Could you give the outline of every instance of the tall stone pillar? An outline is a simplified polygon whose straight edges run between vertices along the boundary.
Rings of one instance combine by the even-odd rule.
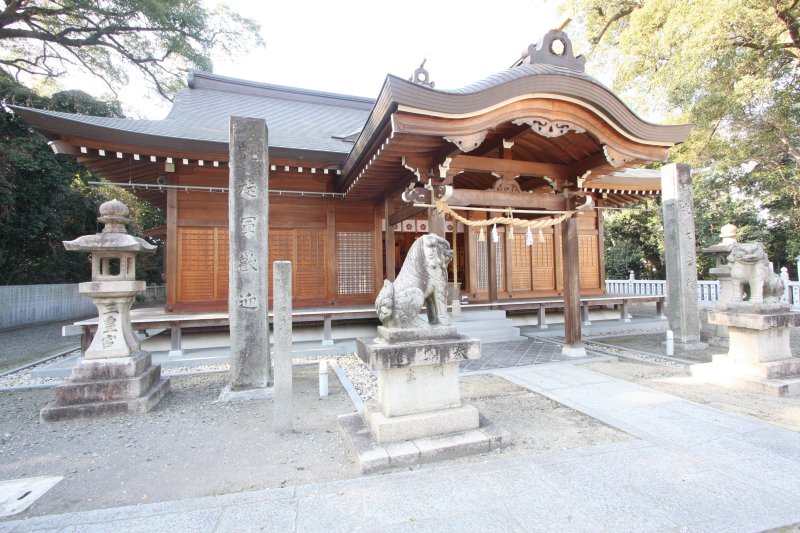
[[[669,327],[673,331],[675,339],[685,349],[696,349],[704,346],[700,341],[700,325],[697,300],[697,278],[691,174],[691,167],[683,164],[669,164],[661,168],[662,202],[668,294],[668,313]]]
[[[229,383],[219,400],[228,401],[271,396],[272,379],[269,348],[268,303],[268,170],[267,129],[264,119],[230,117],[229,228],[229,313],[231,344],[231,365]]]

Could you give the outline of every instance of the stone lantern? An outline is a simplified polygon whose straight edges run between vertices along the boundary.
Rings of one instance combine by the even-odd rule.
[[[91,254],[92,268],[92,281],[79,284],[79,292],[91,297],[99,313],[97,330],[83,360],[74,367],[68,382],[56,388],[56,403],[41,410],[42,421],[48,421],[149,411],[168,392],[169,380],[160,377],[160,365],[152,365],[150,353],[142,350],[131,325],[130,310],[136,295],[145,289],[145,282],[136,280],[136,254],[141,253],[153,253],[157,247],[127,233],[125,225],[130,222],[128,206],[116,200],[112,200],[101,205],[98,221],[106,225],[101,233],[83,236],[71,241],[64,241],[65,248],[70,251],[83,251]]]
[[[730,302],[732,295],[732,287],[730,266],[727,263],[727,257],[731,250],[733,245],[737,243],[738,228],[732,224],[726,224],[721,229],[720,234],[721,242],[704,249],[702,252],[715,255],[715,266],[709,269],[709,273],[717,278],[720,284],[720,291],[715,307],[722,307],[726,305]],[[711,340],[711,344],[726,345],[729,336],[727,327],[722,325],[716,325],[714,331],[714,335]]]

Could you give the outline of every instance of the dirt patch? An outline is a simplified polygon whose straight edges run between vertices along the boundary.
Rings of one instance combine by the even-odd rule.
[[[330,397],[318,398],[316,368],[295,366],[295,432],[289,435],[274,435],[272,402],[215,403],[227,379],[226,374],[174,377],[170,394],[150,413],[136,416],[42,424],[38,419],[38,410],[53,399],[53,389],[0,392],[0,479],[61,475],[65,479],[24,513],[8,519],[227,493],[358,477],[354,461],[335,428],[337,415],[355,411],[341,384],[335,378],[330,380]],[[463,377],[462,382],[463,397],[493,421],[512,433],[515,444],[501,451],[450,462],[484,461],[492,458],[595,445],[626,440],[631,436],[492,375]]]
[[[475,406],[481,414],[502,428],[511,431],[514,439],[512,447],[497,451],[493,455],[521,455],[625,441],[632,439],[630,435],[541,395],[518,386],[502,378],[491,375],[462,377],[461,382],[463,400]]]
[[[800,397],[779,398],[735,388],[703,383],[694,380],[688,372],[679,369],[636,362],[620,361],[605,363],[595,363],[586,365],[587,369],[628,381],[699,403],[708,405],[731,412],[752,416],[791,430],[800,431]]]

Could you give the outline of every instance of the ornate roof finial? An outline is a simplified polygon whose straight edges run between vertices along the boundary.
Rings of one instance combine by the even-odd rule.
[[[527,57],[523,59],[523,63],[551,64],[583,72],[585,68],[585,57],[582,55],[575,56],[573,52],[572,44],[567,34],[560,29],[554,29],[547,32],[538,44],[531,44],[528,48]],[[566,24],[561,24],[562,29]]]
[[[423,85],[433,89],[436,84],[430,80],[429,72],[424,68],[427,58],[424,58],[420,65],[414,72],[412,76],[409,80],[419,85]]]

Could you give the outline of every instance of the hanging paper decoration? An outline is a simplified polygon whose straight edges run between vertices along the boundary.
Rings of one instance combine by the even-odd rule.
[[[533,237],[532,232],[530,227],[528,227],[526,233],[526,246],[532,246],[533,244]]]
[[[540,227],[539,234],[539,242],[541,243],[545,243],[545,240],[542,229]]]
[[[484,227],[480,227],[480,230],[478,238],[478,242],[485,242],[486,238],[485,237]]]
[[[494,243],[497,243],[499,239],[496,224],[494,224],[493,227],[491,234],[492,234],[492,239]]]

